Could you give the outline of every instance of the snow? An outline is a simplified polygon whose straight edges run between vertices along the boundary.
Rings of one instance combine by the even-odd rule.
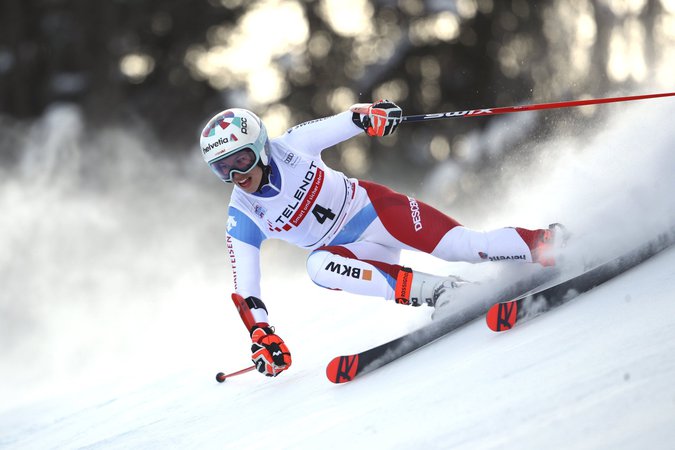
[[[274,380],[248,373],[219,384],[212,379],[217,367],[188,368],[131,389],[112,390],[107,386],[8,411],[0,416],[2,444],[8,448],[269,448],[421,448],[623,448],[666,448],[675,436],[675,387],[672,382],[675,377],[675,305],[672,300],[675,289],[675,248],[630,272],[529,323],[499,335],[489,332],[482,319],[400,360],[347,385],[331,385],[324,376],[324,364],[341,346],[322,346],[323,337],[310,343],[294,337],[296,364],[291,370]],[[349,339],[360,342],[359,335]]]
[[[220,384],[213,379],[218,371],[232,372],[250,365],[247,336],[228,298],[227,255],[217,246],[224,221],[222,187],[190,162],[181,161],[183,168],[150,185],[152,202],[128,185],[72,196],[72,185],[87,181],[43,179],[51,188],[48,194],[37,194],[18,177],[2,185],[0,206],[14,214],[0,236],[10,236],[30,267],[25,284],[2,278],[16,305],[6,311],[16,318],[15,327],[4,332],[12,351],[3,351],[0,416],[0,448],[22,449],[71,448],[172,448],[227,449],[436,448],[470,449],[671,448],[675,435],[675,249],[670,249],[621,276],[510,332],[494,335],[480,319],[414,353],[346,385],[333,385],[325,379],[325,366],[332,357],[365,349],[429,323],[430,309],[410,308],[318,288],[302,272],[305,253],[274,242],[265,250],[263,291],[275,325],[293,353],[293,367],[273,380],[251,371]],[[675,112],[672,102],[625,107],[601,129],[577,138],[567,136],[541,143],[543,159],[537,169],[514,179],[506,167],[504,197],[485,201],[493,212],[477,225],[487,227],[511,223],[528,226],[560,220],[576,231],[575,254],[619,254],[675,222],[673,132],[667,119]],[[406,252],[404,262],[432,272],[453,272],[470,279],[498,277],[515,266],[447,264]],[[130,181],[143,166],[126,161],[119,171]],[[36,253],[21,238],[29,228]],[[194,168],[198,179],[184,174]]]

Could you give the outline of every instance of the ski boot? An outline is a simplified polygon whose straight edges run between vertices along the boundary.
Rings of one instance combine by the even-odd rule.
[[[556,255],[562,247],[564,248],[569,238],[569,234],[564,226],[559,223],[554,223],[549,225],[548,229],[544,229],[531,231],[518,228],[516,229],[530,249],[532,257],[532,262],[537,263],[545,267],[556,265]]]
[[[398,273],[395,291],[395,301],[400,304],[411,305],[416,307],[425,304],[431,307],[435,307],[439,299],[451,290],[455,289],[468,282],[456,276],[451,275],[444,277],[428,274],[403,267]]]

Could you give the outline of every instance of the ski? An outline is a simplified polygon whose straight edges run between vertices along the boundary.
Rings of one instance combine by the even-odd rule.
[[[489,310],[486,316],[487,325],[492,331],[501,332],[509,330],[518,323],[522,323],[532,319],[571,300],[580,294],[588,291],[624,273],[661,252],[675,243],[675,238],[672,232],[662,234],[657,238],[622,255],[607,262],[595,266],[578,275],[569,277],[563,281],[559,280],[545,284],[512,300],[495,304]]]
[[[326,367],[326,375],[331,382],[338,384],[349,382],[356,378],[381,367],[430,343],[468,322],[475,319],[475,317],[466,317],[453,321],[446,321],[442,323],[433,323],[427,326],[380,345],[355,354],[334,357]]]
[[[353,354],[334,357],[327,366],[326,371],[327,378],[332,382],[338,384],[345,383],[374,370],[427,345],[485,314],[492,305],[500,301],[504,301],[543,283],[557,275],[557,268],[546,268],[527,275],[506,287],[487,284],[483,285],[470,285],[462,288],[463,293],[462,298],[453,300],[453,314],[440,318],[421,328],[372,348]]]
[[[495,330],[498,325],[504,329],[505,325],[499,321],[511,321],[511,327],[519,320],[525,320],[525,314],[533,314],[533,303],[525,301],[534,298],[544,298],[546,302],[540,312],[550,309],[571,299],[576,294],[587,291],[643,262],[661,252],[675,243],[675,230],[661,235],[656,239],[608,262],[593,266],[581,274],[561,280],[561,269],[554,267],[545,268],[528,275],[506,287],[496,287],[490,284],[478,285],[469,285],[462,288],[462,296],[453,300],[453,313],[412,332],[382,344],[354,354],[338,356],[332,359],[326,367],[327,378],[332,382],[338,384],[346,383],[382,367],[451,333],[486,313],[493,321]]]

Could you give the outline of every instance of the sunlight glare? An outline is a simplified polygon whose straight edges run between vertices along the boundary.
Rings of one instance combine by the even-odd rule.
[[[366,36],[372,36],[374,27],[372,23],[373,15],[373,6],[366,0],[322,0],[319,6],[318,11],[323,18],[337,34],[347,37]]]
[[[217,89],[246,87],[250,100],[259,103],[268,103],[278,100],[288,87],[274,60],[283,55],[298,55],[302,53],[309,38],[309,30],[302,6],[295,0],[263,0],[241,17],[234,28],[223,25],[208,34],[213,45],[208,48],[198,47],[190,49],[186,57],[186,62],[197,75],[208,80],[211,85]]]

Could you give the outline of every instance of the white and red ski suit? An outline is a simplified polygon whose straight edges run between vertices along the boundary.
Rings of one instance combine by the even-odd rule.
[[[326,166],[320,157],[323,150],[363,132],[352,120],[350,111],[297,125],[269,143],[270,174],[268,183],[253,195],[235,187],[229,204],[227,228],[227,244],[233,272],[235,291],[243,297],[253,296],[260,299],[260,246],[265,239],[281,239],[312,251],[307,260],[307,270],[312,280],[322,287],[342,290],[353,293],[394,299],[397,277],[402,267],[398,263],[402,249],[422,251],[447,261],[475,262],[510,259],[531,262],[537,232],[518,228],[503,228],[485,232],[471,230],[427,204],[378,184],[351,178]],[[265,308],[252,308],[256,322],[268,322]]]

